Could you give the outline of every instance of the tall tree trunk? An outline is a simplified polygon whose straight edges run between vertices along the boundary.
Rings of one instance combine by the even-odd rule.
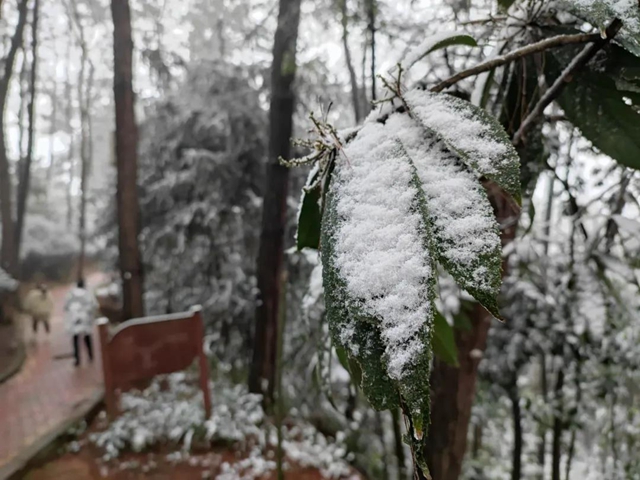
[[[18,7],[18,20],[9,51],[4,61],[4,70],[0,79],[0,213],[2,224],[2,244],[0,248],[0,266],[10,274],[16,273],[18,263],[17,250],[15,243],[15,224],[13,216],[12,197],[12,188],[4,128],[5,124],[5,118],[6,102],[9,89],[9,85],[13,72],[16,54],[21,44],[27,17],[27,6],[28,0],[20,0]]]
[[[90,143],[89,120],[90,99],[93,77],[93,67],[88,57],[84,26],[77,7],[77,2],[73,0],[71,3],[72,11],[78,31],[79,43],[81,50],[80,68],[78,76],[78,99],[80,114],[81,137],[80,142],[80,196],[78,233],[80,244],[80,248],[77,267],[77,281],[84,280],[85,253],[86,249],[86,218],[87,196],[87,182],[90,160],[89,141]],[[91,70],[87,77],[87,65]]]
[[[393,409],[391,413],[392,415],[392,422],[394,437],[394,447],[397,464],[397,478],[400,480],[407,480],[408,476],[407,472],[405,456],[404,443],[402,438],[401,413],[399,409]]]
[[[131,27],[131,16],[128,0],[111,0],[111,8],[114,25],[114,87],[116,130],[117,182],[117,195],[119,234],[119,257],[123,296],[123,319],[144,316],[143,291],[143,272],[138,240],[140,225],[137,183],[137,126],[135,121],[134,100],[132,81],[132,61],[133,45]]]
[[[371,100],[374,101],[377,99],[377,91],[376,81],[377,77],[376,64],[376,27],[377,5],[377,0],[368,0],[367,3],[368,28],[370,41],[371,59]]]
[[[560,366],[557,376],[554,395],[554,409],[555,411],[552,430],[553,435],[552,442],[552,480],[561,480],[562,434],[564,430],[564,419],[562,405],[562,394],[564,383],[564,373],[563,366]]]
[[[287,168],[279,164],[278,157],[290,158],[290,145],[295,99],[293,88],[296,70],[296,52],[301,0],[280,0],[277,29],[275,34],[271,78],[269,157],[264,195],[260,244],[257,265],[257,283],[259,295],[256,311],[253,356],[249,376],[249,388],[251,392],[263,394],[267,407],[273,400],[276,360],[276,347],[278,316],[280,296],[280,282],[283,260],[289,173]]]
[[[348,38],[349,34],[348,24],[349,20],[346,0],[338,0],[340,9],[342,28],[342,41],[346,65],[349,73],[351,92],[352,104],[356,123],[359,123],[362,118],[362,111],[360,103],[360,94],[357,77],[353,64]]]
[[[29,102],[27,108],[28,123],[27,144],[26,155],[20,173],[20,178],[18,186],[16,231],[16,254],[19,259],[19,256],[26,213],[28,196],[30,188],[31,168],[33,157],[35,130],[35,104],[37,91],[36,87],[37,77],[37,61],[39,5],[40,0],[34,0],[33,8],[32,27],[32,43],[31,48],[32,58],[29,82]],[[25,63],[27,58],[25,50]]]
[[[520,399],[516,380],[515,378],[513,383],[509,389],[509,396],[512,406],[513,431],[514,439],[512,454],[512,465],[511,480],[520,480],[521,476],[522,455],[523,443],[522,414],[520,404]]]
[[[57,79],[54,75],[53,80],[53,89],[50,95],[51,103],[52,106],[49,130],[49,163],[46,176],[46,182],[47,194],[51,186],[51,182],[55,167],[55,160],[54,145],[55,135],[57,131],[58,99],[58,84]],[[57,49],[54,58],[54,62],[58,65],[58,56]]]
[[[425,455],[432,477],[436,480],[457,480],[461,472],[467,443],[467,433],[475,391],[478,366],[485,347],[492,316],[477,303],[470,314],[471,328],[467,330],[456,329],[455,334],[459,360],[459,367],[455,368],[435,359],[431,378],[432,392],[432,419],[426,444]],[[495,214],[501,226],[501,239],[503,248],[515,238],[518,213],[506,194],[493,184],[488,184],[488,194],[494,208]],[[506,262],[503,262],[503,271],[506,271]]]
[[[544,258],[547,258],[550,240],[550,231],[553,208],[555,177],[553,173],[549,175],[545,211],[545,216],[543,228],[543,246]],[[547,428],[546,423],[543,421],[538,423],[538,433],[539,437],[537,451],[537,459],[540,469],[539,480],[544,480],[544,473],[546,454],[546,446]],[[544,405],[548,405],[548,386],[547,371],[546,356],[543,350],[540,355],[540,373],[541,393]]]
[[[74,144],[73,133],[70,126],[73,118],[73,97],[70,65],[72,61],[72,45],[71,38],[68,36],[67,43],[65,81],[64,97],[65,105],[65,119],[66,125],[69,135],[69,141],[67,155],[68,175],[66,197],[67,204],[66,219],[67,228],[71,230],[73,221],[73,201],[72,186],[74,179]],[[71,16],[68,16],[68,25],[70,32],[72,28],[72,23]]]

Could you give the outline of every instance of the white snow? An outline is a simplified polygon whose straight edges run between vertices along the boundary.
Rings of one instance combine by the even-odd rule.
[[[417,189],[411,185],[412,168],[396,139],[386,135],[384,125],[373,122],[364,125],[357,138],[344,149],[349,162],[339,159],[334,176],[337,194],[336,207],[340,220],[336,237],[336,266],[346,282],[348,293],[366,313],[380,320],[381,335],[385,346],[389,375],[396,380],[401,379],[425,347],[419,336],[432,313],[428,297],[428,284],[433,274],[425,245],[425,233],[420,214],[415,210]],[[345,331],[343,337],[349,337]]]
[[[461,163],[457,156],[449,151],[444,143],[428,132],[407,115],[396,114],[390,117],[386,126],[396,134],[414,163],[427,201],[428,211],[434,225],[433,232],[444,257],[456,265],[474,270],[466,285],[484,291],[490,291],[494,294],[498,293],[489,283],[486,269],[479,260],[483,254],[489,254],[500,248],[497,223],[490,204],[474,174]]]
[[[414,89],[406,93],[404,97],[410,109],[424,126],[437,132],[449,143],[454,145],[466,154],[471,154],[473,161],[477,163],[477,169],[484,174],[495,174],[501,171],[497,168],[501,164],[507,151],[507,146],[493,139],[489,126],[475,118],[473,112],[469,109],[457,108],[452,97],[441,94],[436,94],[423,90]]]
[[[7,291],[12,291],[16,290],[18,286],[18,282],[11,277],[6,271],[0,268],[0,292]]]

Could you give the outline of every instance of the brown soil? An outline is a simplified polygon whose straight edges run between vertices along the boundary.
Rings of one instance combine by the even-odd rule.
[[[231,451],[221,451],[190,455],[189,461],[183,461],[176,463],[166,460],[166,454],[154,453],[127,454],[120,457],[117,462],[103,464],[97,460],[94,452],[84,447],[78,454],[67,453],[39,468],[30,472],[25,476],[23,480],[101,480],[107,478],[111,480],[192,480],[215,479],[220,472],[221,463],[226,462],[232,463],[237,460]],[[322,476],[317,470],[294,468],[285,472],[285,479],[290,480],[322,480]],[[275,472],[257,480],[277,480]]]

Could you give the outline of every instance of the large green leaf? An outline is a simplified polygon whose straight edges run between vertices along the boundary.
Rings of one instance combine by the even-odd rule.
[[[436,311],[434,319],[434,332],[432,341],[434,353],[439,359],[452,366],[458,367],[458,358],[453,327],[449,324],[444,316],[440,312]]]
[[[394,115],[387,120],[388,128],[396,132],[415,168],[426,202],[432,241],[431,248],[438,260],[462,288],[466,290],[496,317],[500,318],[497,300],[501,284],[501,248],[498,225],[485,191],[473,174],[434,132],[425,129],[406,115]]]
[[[602,73],[603,69],[597,70],[597,65],[583,70],[580,75],[576,75],[572,82],[568,83],[557,101],[564,111],[566,116],[594,146],[623,165],[640,170],[640,115],[637,110],[640,105],[640,94],[632,91],[618,89],[616,79],[625,78],[624,74],[633,81],[631,70],[621,70],[617,72]],[[547,73],[550,79],[556,77],[560,69],[560,62],[550,58]]]
[[[446,94],[436,94],[420,89],[413,89],[405,94],[404,98],[413,115],[424,127],[435,132],[446,142],[447,146],[459,155],[462,160],[475,170],[500,186],[519,203],[521,198],[519,172],[520,167],[517,153],[503,128],[495,118],[482,109],[462,99]]]
[[[469,35],[452,32],[442,32],[425,38],[421,43],[410,50],[401,63],[404,70],[409,70],[413,65],[432,52],[451,46],[461,45],[466,46],[476,47],[477,43],[475,39]]]

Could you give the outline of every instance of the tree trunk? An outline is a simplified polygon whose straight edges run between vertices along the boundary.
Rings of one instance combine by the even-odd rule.
[[[341,14],[342,32],[342,39],[346,65],[349,73],[351,92],[353,110],[356,123],[359,123],[362,118],[362,112],[360,102],[360,94],[357,77],[353,64],[348,38],[348,13],[346,0],[338,0]]]
[[[550,231],[553,209],[554,191],[555,177],[552,173],[549,177],[546,202],[545,215],[545,222],[543,228],[543,247],[544,257],[547,258],[550,240]],[[537,450],[537,459],[540,470],[539,480],[544,480],[544,472],[546,452],[546,446],[547,428],[546,423],[543,421],[538,423],[538,432],[539,438]],[[543,350],[540,355],[540,372],[541,392],[544,404],[548,405],[548,386],[547,373],[546,356]]]
[[[404,443],[402,438],[401,415],[400,409],[392,409],[392,421],[394,437],[394,447],[397,464],[397,478],[400,480],[405,480],[408,478],[406,466]]]
[[[432,419],[426,444],[425,455],[432,477],[436,480],[458,480],[461,471],[467,443],[467,432],[475,393],[478,365],[485,347],[492,316],[477,303],[470,315],[471,329],[467,330],[456,329],[455,334],[459,360],[459,367],[455,368],[435,359],[431,377],[432,393]],[[495,184],[487,184],[489,198],[501,227],[501,237],[503,248],[515,238],[518,212],[512,202]],[[506,271],[506,262],[503,262],[503,271]]]
[[[71,231],[73,220],[73,203],[72,186],[74,178],[74,144],[73,133],[70,126],[72,122],[73,113],[72,106],[73,105],[72,92],[71,73],[70,66],[72,62],[72,49],[71,38],[69,37],[67,43],[66,62],[65,81],[64,97],[65,105],[65,115],[66,127],[69,134],[69,140],[67,156],[68,170],[68,181],[66,195],[67,206],[66,217],[67,228]],[[72,29],[72,21],[69,15],[68,22],[69,31]]]
[[[28,124],[26,156],[20,170],[20,178],[18,186],[16,231],[16,239],[15,244],[16,254],[19,260],[19,256],[26,213],[28,196],[30,188],[31,166],[33,159],[35,128],[35,103],[37,91],[36,87],[37,75],[37,59],[39,6],[40,0],[34,0],[32,26],[32,59],[29,82],[29,102],[27,108]],[[26,65],[26,51],[24,56]]]
[[[376,23],[377,7],[376,0],[368,0],[367,5],[368,27],[370,39],[371,61],[371,100],[374,101],[377,99],[376,74]]]
[[[552,480],[561,480],[561,458],[562,454],[561,450],[562,442],[562,435],[564,428],[564,421],[562,409],[562,393],[564,381],[564,372],[561,365],[557,375],[554,396],[554,407],[555,413],[553,423],[552,456]]]
[[[0,266],[10,274],[15,275],[18,263],[17,249],[15,243],[15,225],[13,216],[12,197],[12,187],[10,175],[9,161],[7,153],[5,133],[4,132],[6,103],[9,85],[13,72],[16,54],[22,42],[23,34],[27,16],[27,6],[28,0],[21,0],[18,6],[18,20],[9,51],[4,61],[4,70],[0,79],[0,212],[2,224],[2,244],[0,248]]]
[[[48,197],[55,166],[55,160],[54,145],[55,135],[57,131],[58,99],[58,83],[55,77],[53,79],[53,90],[50,95],[52,107],[49,131],[49,163],[46,176],[46,183],[47,195]],[[57,65],[58,63],[58,55],[56,49],[54,60]]]
[[[301,0],[280,0],[277,30],[275,34],[271,78],[269,157],[264,195],[260,244],[257,265],[257,279],[259,294],[256,311],[253,355],[249,376],[249,388],[252,393],[263,393],[266,407],[273,401],[276,360],[277,327],[280,296],[280,281],[283,261],[289,172],[287,168],[279,164],[278,157],[289,158],[295,100],[293,86],[296,70],[296,52]]]
[[[80,190],[79,223],[78,233],[80,244],[80,248],[77,267],[77,281],[84,280],[85,255],[86,249],[86,226],[87,182],[90,159],[89,143],[90,139],[89,124],[89,108],[92,85],[93,67],[89,62],[84,27],[78,10],[76,0],[71,2],[73,15],[79,32],[79,42],[81,50],[80,68],[78,76],[78,99],[80,114],[81,137],[80,142]],[[86,71],[88,62],[91,70],[88,77]]]
[[[114,25],[114,86],[116,133],[117,183],[117,196],[119,235],[119,257],[123,296],[123,316],[124,320],[144,316],[143,291],[143,272],[138,240],[140,226],[137,184],[137,126],[135,121],[134,100],[132,81],[132,59],[133,47],[130,10],[128,0],[111,0],[111,9]]]
[[[521,476],[522,455],[523,443],[522,414],[520,404],[520,399],[517,386],[514,378],[514,382],[509,391],[509,397],[512,404],[513,429],[514,441],[512,453],[512,467],[511,480],[520,480]]]

